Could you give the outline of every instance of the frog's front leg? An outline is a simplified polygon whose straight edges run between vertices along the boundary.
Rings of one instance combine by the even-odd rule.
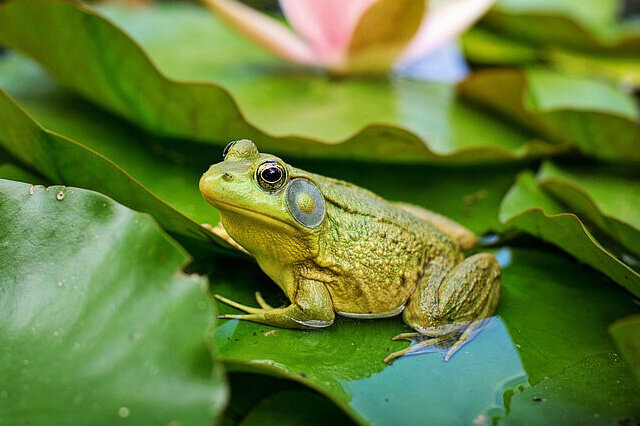
[[[262,309],[248,307],[218,296],[215,296],[221,301],[249,313],[246,315],[220,315],[219,318],[228,319],[240,319],[285,328],[295,328],[302,329],[327,327],[333,323],[335,315],[330,295],[324,283],[314,280],[300,279],[290,306],[282,308]]]
[[[421,334],[432,338],[404,350],[392,354],[384,360],[389,362],[422,346],[426,346],[447,340],[456,334],[460,334],[457,341],[449,349],[445,357],[446,362],[466,342],[474,328],[478,325],[479,321],[492,315],[497,307],[500,295],[500,268],[495,258],[491,254],[479,253],[466,259],[448,271],[444,277],[435,269],[436,275],[431,274],[425,277],[411,297],[403,313],[403,320]],[[408,333],[396,337],[403,338],[410,337]]]

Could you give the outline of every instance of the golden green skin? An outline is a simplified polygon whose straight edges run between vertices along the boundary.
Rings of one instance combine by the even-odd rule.
[[[259,153],[252,141],[240,140],[231,147],[222,162],[212,165],[200,180],[200,190],[208,202],[219,209],[223,228],[216,230],[233,245],[239,245],[255,258],[264,272],[276,282],[291,301],[291,306],[273,309],[256,294],[261,308],[251,308],[217,296],[222,301],[245,311],[249,315],[225,315],[224,318],[238,318],[285,328],[317,328],[331,325],[336,314],[359,318],[381,318],[403,313],[403,320],[417,332],[395,336],[400,339],[409,339],[423,335],[434,337],[418,344],[424,346],[448,339],[455,333],[462,333],[445,358],[449,358],[462,344],[478,321],[494,314],[500,295],[500,269],[493,255],[482,253],[464,259],[461,250],[475,246],[475,236],[462,226],[442,216],[416,206],[389,202],[369,191],[346,182],[306,172],[288,165],[275,156]],[[321,224],[313,228],[304,227],[291,215],[285,195],[287,186],[294,178],[303,178],[315,184],[325,200],[326,212]],[[256,169],[267,160],[276,161],[288,171],[288,180],[279,190],[267,191],[256,182]],[[316,206],[308,193],[297,197],[298,208],[306,211]],[[387,362],[413,350],[413,346],[387,357]]]

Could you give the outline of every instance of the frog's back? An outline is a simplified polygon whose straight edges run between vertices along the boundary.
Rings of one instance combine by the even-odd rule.
[[[415,233],[418,238],[422,233],[430,231],[429,226],[411,214],[367,189],[355,185],[348,182],[318,175],[313,175],[315,181],[318,185],[328,204],[334,207],[340,212],[373,219],[382,226],[386,224],[397,226],[410,233]]]
[[[327,205],[327,217],[323,234],[319,242],[318,266],[330,270],[334,275],[334,280],[327,284],[336,309],[340,313],[374,317],[399,312],[421,277],[431,257],[442,251],[457,250],[455,243],[441,231],[368,190],[340,180],[314,175],[313,178],[323,194]]]

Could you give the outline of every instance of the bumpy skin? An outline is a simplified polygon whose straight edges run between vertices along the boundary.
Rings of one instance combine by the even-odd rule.
[[[200,181],[200,189],[205,198],[220,211],[223,229],[217,228],[219,235],[250,253],[264,270],[282,289],[292,303],[286,308],[271,308],[256,294],[261,308],[251,308],[218,296],[220,300],[248,313],[248,315],[225,315],[224,318],[238,318],[286,328],[317,328],[331,325],[335,314],[360,318],[378,318],[396,315],[404,310],[403,319],[418,333],[407,333],[395,337],[411,339],[422,335],[433,337],[418,344],[424,346],[448,339],[458,332],[460,338],[450,349],[446,360],[463,344],[477,321],[492,315],[496,308],[500,293],[500,269],[492,254],[480,254],[464,259],[460,249],[472,249],[476,241],[474,234],[447,218],[413,205],[389,202],[369,191],[346,182],[313,174],[291,167],[272,155],[259,153],[252,141],[240,140],[231,146],[223,162],[211,166]],[[324,212],[321,222],[313,226],[303,226],[287,201],[287,187],[298,178],[317,187],[316,198],[306,193],[293,196],[298,210]],[[256,171],[267,161],[277,162],[288,175],[277,189],[261,187]],[[413,350],[413,346],[387,357],[386,362]]]

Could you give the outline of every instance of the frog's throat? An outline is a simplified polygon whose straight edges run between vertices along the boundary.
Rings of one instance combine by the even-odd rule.
[[[216,199],[211,201],[214,206],[219,207],[219,209],[226,209],[243,215],[252,217],[258,221],[267,222],[274,222],[280,225],[284,225],[294,231],[298,231],[298,228],[291,224],[279,219],[254,210],[239,206],[226,202],[221,201]]]

